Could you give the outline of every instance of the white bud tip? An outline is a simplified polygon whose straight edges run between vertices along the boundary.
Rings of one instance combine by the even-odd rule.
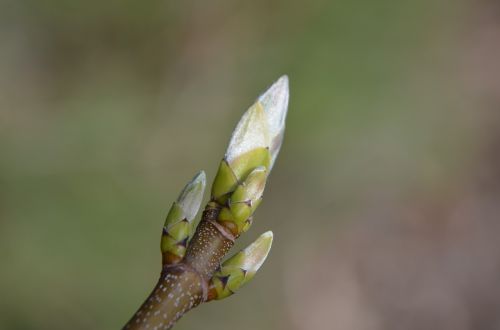
[[[204,171],[199,171],[194,177],[185,187],[181,193],[177,200],[178,205],[182,208],[185,218],[189,221],[194,219],[200,207],[202,201],[205,188],[206,184],[206,176]]]
[[[257,99],[262,105],[264,109],[271,134],[271,136],[274,136],[283,130],[288,107],[289,95],[289,81],[287,75],[283,75],[265,92]]]
[[[250,245],[241,252],[245,255],[244,259],[244,263],[241,268],[245,269],[251,273],[255,273],[262,265],[266,259],[268,255],[271,248],[273,239],[273,235],[272,231],[268,231],[263,234],[256,240]]]
[[[278,154],[282,143],[285,127],[285,121],[288,109],[289,95],[289,83],[287,75],[283,75],[265,92],[257,99],[262,105],[265,114],[271,140],[269,145],[271,156],[271,169],[274,164],[276,158]]]
[[[288,77],[284,75],[262,94],[258,98],[256,102],[243,116],[233,133],[226,155],[226,159],[230,163],[239,156],[255,148],[269,148],[271,156],[271,169],[278,154],[283,138],[289,98],[289,90]]]

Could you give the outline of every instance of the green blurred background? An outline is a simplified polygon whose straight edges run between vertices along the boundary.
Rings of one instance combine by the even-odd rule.
[[[237,119],[261,92],[283,73],[290,76],[291,97],[285,141],[252,229],[237,244],[240,248],[270,228],[276,235],[270,257],[255,279],[234,297],[198,307],[183,318],[174,329],[216,329],[435,330],[500,329],[500,115],[500,6],[496,0],[347,1],[343,0],[283,1],[123,1],[0,0],[0,293],[0,329],[118,329],[126,322],[155,284],[160,268],[159,238],[165,214],[185,182],[203,168],[211,181]]]

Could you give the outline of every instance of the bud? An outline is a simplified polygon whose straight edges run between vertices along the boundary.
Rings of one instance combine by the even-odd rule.
[[[230,197],[228,201],[228,206],[224,206],[219,214],[218,221],[228,229],[230,230],[235,237],[248,230],[251,224],[251,216],[261,201],[267,177],[267,172],[265,167],[259,166],[250,173],[242,184],[239,184]]]
[[[282,143],[289,98],[288,77],[284,75],[264,93],[256,101],[245,113],[237,125],[233,133],[224,158],[221,163],[212,187],[212,199],[222,204],[226,202],[229,194],[233,192],[237,185],[245,179],[251,171],[260,166],[271,169],[278,154]]]
[[[259,238],[246,248],[235,255],[223,263],[218,271],[214,275],[211,280],[210,284],[208,300],[217,300],[225,298],[233,294],[241,287],[250,281],[264,262],[268,255],[271,248],[273,237],[273,233],[269,231],[260,236]]]
[[[192,223],[199,209],[202,200],[206,182],[205,172],[201,171],[186,185],[176,201],[173,204],[167,216],[162,233],[161,248],[164,263],[177,263],[184,257],[186,250],[188,240],[192,233],[193,229]]]

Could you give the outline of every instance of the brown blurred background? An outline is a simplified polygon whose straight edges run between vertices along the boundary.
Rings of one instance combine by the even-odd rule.
[[[0,0],[0,329],[118,329],[127,321],[155,283],[160,267],[159,241],[164,215],[184,183],[199,169],[205,169],[211,182],[231,132],[241,114],[271,82],[286,72],[290,77],[291,99],[285,142],[251,231],[241,239],[240,248],[269,228],[276,233],[270,257],[253,282],[230,299],[204,305],[184,316],[175,329],[392,330],[500,330],[500,3],[495,0],[345,1],[341,0],[285,1],[123,1]]]

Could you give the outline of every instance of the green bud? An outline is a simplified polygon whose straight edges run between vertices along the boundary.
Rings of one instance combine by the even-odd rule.
[[[270,151],[266,148],[256,148],[246,153],[241,155],[233,160],[231,167],[235,175],[238,179],[238,182],[242,182],[255,168],[260,167],[269,168],[271,159]]]
[[[212,199],[217,201],[221,204],[224,204],[227,199],[227,194],[233,191],[238,183],[238,180],[234,173],[225,159],[224,158],[221,162],[217,173],[212,186]]]
[[[217,220],[236,237],[240,236],[244,232],[248,230],[251,224],[251,216],[261,202],[264,189],[267,177],[267,172],[265,166],[258,166],[246,177],[245,181],[236,187],[225,204],[220,211]]]
[[[221,162],[212,187],[212,199],[217,201],[221,204],[224,204],[227,200],[228,196],[236,189],[238,182],[242,182],[249,174],[253,170],[258,167],[268,168],[271,160],[269,150],[265,148],[257,148],[239,156],[232,161],[231,168],[226,159]]]
[[[243,183],[238,186],[230,197],[229,208],[233,216],[233,220],[237,225],[241,232],[247,220],[253,213],[260,202],[264,190],[267,177],[267,172],[265,167],[259,166],[250,173]]]
[[[259,166],[252,171],[247,177],[243,183],[239,185],[231,196],[231,207],[238,203],[249,203],[254,204],[257,200],[261,198],[265,187],[267,176],[266,166]]]
[[[218,271],[215,273],[210,282],[209,295],[208,300],[217,300],[225,298],[233,294],[240,288],[251,280],[262,265],[267,257],[271,248],[273,237],[272,231],[268,231],[260,236],[259,238],[246,248],[235,255],[223,263]]]
[[[176,201],[173,204],[166,218],[162,234],[161,245],[161,249],[163,256],[164,263],[174,263],[178,262],[184,257],[188,241],[193,231],[193,221],[198,211],[202,200],[206,182],[205,172],[201,171],[186,185]]]
[[[212,199],[222,205],[227,201],[228,195],[232,193],[238,184],[244,180],[256,167],[263,166],[270,170],[273,165],[281,146],[285,127],[285,120],[287,112],[289,91],[287,76],[283,76],[264,93],[257,100],[244,114],[234,130],[227,150],[224,159],[221,163],[212,188]]]

